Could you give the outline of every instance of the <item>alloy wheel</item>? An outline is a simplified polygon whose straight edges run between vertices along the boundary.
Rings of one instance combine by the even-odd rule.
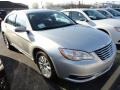
[[[39,56],[38,59],[38,63],[41,73],[44,77],[49,78],[51,77],[52,73],[51,69],[52,69],[49,61],[46,57],[42,55],[43,56]]]

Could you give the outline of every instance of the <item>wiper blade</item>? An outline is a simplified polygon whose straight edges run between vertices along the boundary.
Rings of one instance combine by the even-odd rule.
[[[65,24],[67,25],[62,25],[65,26],[71,26],[76,24]]]
[[[68,24],[64,25],[58,26],[49,27],[45,27],[38,30],[45,30],[58,28],[63,27],[74,25],[77,25],[75,24]]]

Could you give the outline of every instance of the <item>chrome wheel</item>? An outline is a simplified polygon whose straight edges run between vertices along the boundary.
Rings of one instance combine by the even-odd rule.
[[[44,56],[42,55],[38,57],[38,63],[41,73],[44,77],[49,78],[51,77],[52,73],[51,68],[52,70],[49,60]]]

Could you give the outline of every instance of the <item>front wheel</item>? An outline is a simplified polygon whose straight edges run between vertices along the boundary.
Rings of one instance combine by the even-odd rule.
[[[51,61],[47,55],[43,52],[39,51],[40,52],[37,52],[36,56],[37,64],[43,77],[47,78],[48,79],[53,79],[56,75],[54,68]]]

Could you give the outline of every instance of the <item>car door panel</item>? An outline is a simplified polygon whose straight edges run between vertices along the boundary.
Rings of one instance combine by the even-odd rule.
[[[28,32],[16,32],[16,33],[18,40],[17,42],[21,42],[19,43],[18,44],[19,48],[26,52],[27,53],[29,53],[29,48],[31,45],[32,40],[31,37],[33,37],[33,36],[30,31]]]
[[[7,37],[11,43],[15,43],[15,40],[17,39],[14,39],[15,35],[15,22],[16,14],[12,14],[8,16],[4,22],[4,28],[3,29],[5,30],[3,30],[5,33]]]
[[[26,32],[15,32],[16,34],[17,42],[16,43],[20,49],[26,53],[29,53],[29,47],[31,43],[31,41],[29,37],[31,35],[30,32],[31,31],[26,30]],[[27,25],[28,27],[27,22],[27,18],[24,16],[26,15],[24,15],[20,13],[21,14],[17,14],[16,21],[16,27],[25,27],[27,30]],[[22,19],[21,17],[22,15]],[[18,42],[19,42],[19,43],[18,44]]]

